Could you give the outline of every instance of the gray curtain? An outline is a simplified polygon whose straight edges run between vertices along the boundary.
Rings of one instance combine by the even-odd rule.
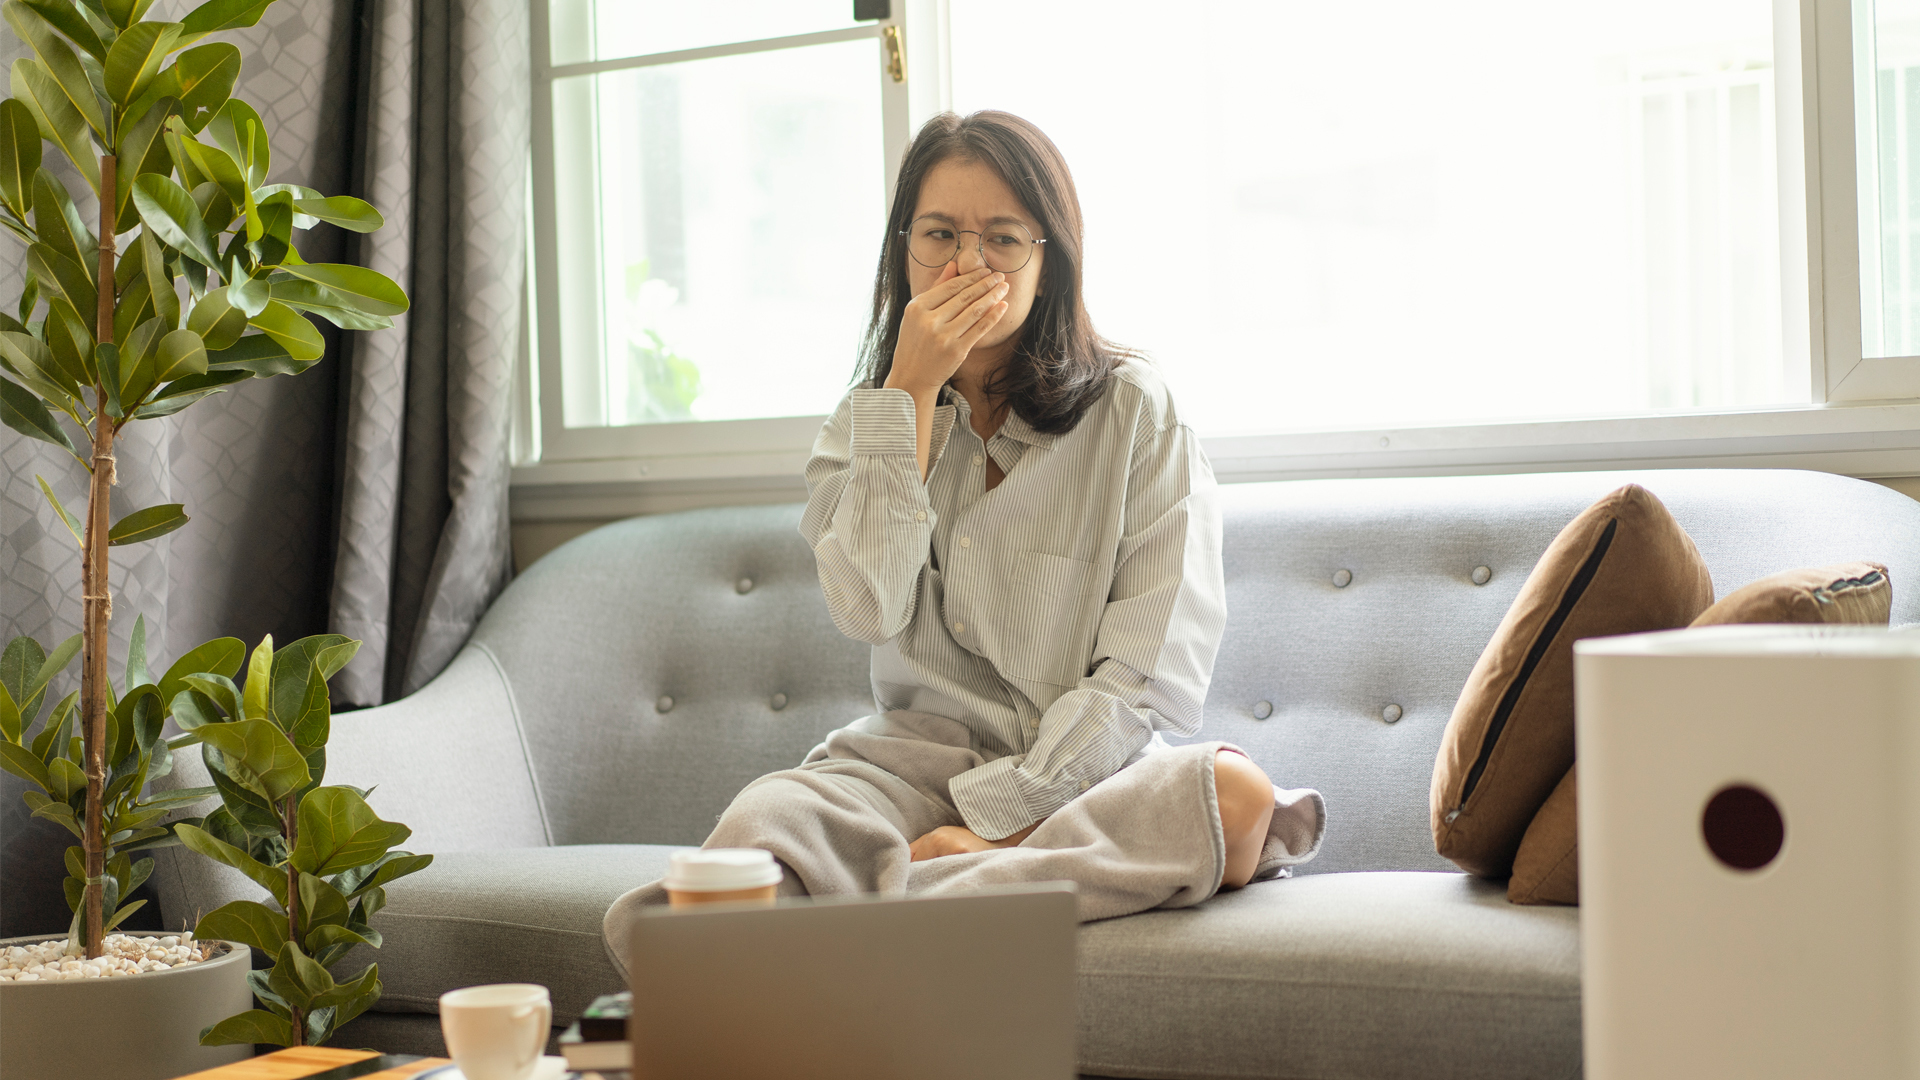
[[[386,214],[387,228],[366,237],[359,261],[406,285],[414,307],[390,332],[353,335],[343,397],[342,502],[329,620],[332,630],[366,642],[335,682],[336,699],[371,705],[411,693],[444,668],[512,573],[507,505],[511,372],[521,333],[526,158],[529,98],[527,7],[523,0],[371,0],[364,26],[365,113],[357,138],[364,195]]]
[[[135,617],[146,618],[149,655],[161,664],[212,636],[286,640],[332,629],[367,641],[358,659],[335,683],[335,705],[376,703],[422,685],[451,657],[507,577],[508,384],[519,329],[527,101],[527,32],[524,0],[279,0],[256,27],[228,34],[246,58],[236,93],[256,105],[274,134],[273,181],[368,197],[387,216],[388,228],[366,239],[321,225],[301,241],[309,261],[355,261],[378,268],[409,289],[414,310],[383,334],[339,334],[326,324],[327,359],[301,377],[249,381],[171,418],[138,424],[120,441],[113,516],[159,502],[184,502],[191,524],[152,543],[113,550],[112,670],[121,671]],[[27,633],[49,646],[79,630],[79,552],[37,492],[35,475],[44,476],[71,510],[84,502],[84,471],[63,453],[0,428],[0,642]],[[0,773],[0,936],[63,930],[68,919],[60,891],[65,830],[27,817],[19,780]],[[25,252],[0,231],[0,300],[19,296]],[[158,0],[154,16],[178,18],[192,0]],[[25,52],[9,33],[0,32],[0,65]]]

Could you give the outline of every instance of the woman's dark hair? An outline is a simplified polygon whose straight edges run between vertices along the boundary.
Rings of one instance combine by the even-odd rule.
[[[985,387],[989,394],[1006,399],[1012,410],[1037,431],[1056,434],[1070,431],[1105,390],[1116,361],[1131,353],[1099,336],[1092,326],[1081,295],[1082,215],[1071,173],[1055,144],[1032,123],[1004,111],[979,111],[963,118],[948,111],[929,120],[912,141],[902,162],[875,282],[871,321],[864,339],[858,378],[881,386],[888,376],[910,292],[905,232],[909,229],[924,179],[936,165],[949,160],[980,162],[997,172],[1037,222],[1045,243],[1042,272],[1032,307],[1009,359]]]

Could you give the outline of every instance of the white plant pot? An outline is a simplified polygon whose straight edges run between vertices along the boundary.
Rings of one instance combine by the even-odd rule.
[[[0,1080],[61,1080],[86,1076],[95,1080],[165,1080],[252,1057],[251,1045],[205,1047],[198,1044],[200,1030],[254,1006],[246,980],[250,967],[250,948],[228,942],[229,950],[224,956],[185,967],[130,976],[47,982],[0,982]],[[66,936],[62,933],[0,940],[0,946],[27,945]]]

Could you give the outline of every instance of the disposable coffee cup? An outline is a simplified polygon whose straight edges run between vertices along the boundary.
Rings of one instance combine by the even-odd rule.
[[[770,852],[755,848],[717,848],[674,853],[670,858],[669,870],[664,883],[673,908],[707,903],[748,901],[773,904],[783,873]]]

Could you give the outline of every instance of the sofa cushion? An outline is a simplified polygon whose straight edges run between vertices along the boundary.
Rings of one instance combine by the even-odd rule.
[[[431,866],[388,887],[389,904],[372,922],[385,938],[380,951],[357,947],[335,970],[356,973],[368,962],[379,962],[384,990],[376,1011],[437,1013],[438,997],[447,990],[484,983],[531,982],[549,987],[555,1025],[571,1023],[596,996],[624,989],[626,980],[613,968],[603,943],[602,919],[615,898],[632,888],[664,876],[670,853],[682,848],[654,845],[582,845],[439,853]]]
[[[1892,589],[1886,566],[1869,562],[1853,562],[1823,567],[1787,571],[1755,581],[1722,598],[1693,621],[1694,626],[1765,623],[1888,624],[1891,605]]]
[[[1577,762],[1566,773],[1528,827],[1514,861],[1513,873],[1508,883],[1508,897],[1511,902],[1521,904],[1579,904],[1577,805]]]
[[[1430,825],[1437,851],[1470,873],[1506,878],[1527,827],[1574,760],[1573,643],[1583,638],[1685,627],[1714,601],[1710,576],[1697,547],[1657,497],[1636,483],[1618,488],[1574,518],[1549,545],[1473,669],[1443,733],[1430,788]]]
[[[1157,911],[1085,926],[1080,941],[1080,1041],[1083,1073],[1141,1077],[1280,1077],[1321,1080],[1576,1077],[1582,1061],[1578,913],[1570,909],[1517,907],[1507,903],[1499,884],[1451,873],[1379,872],[1308,876],[1258,883],[1187,910]]]

